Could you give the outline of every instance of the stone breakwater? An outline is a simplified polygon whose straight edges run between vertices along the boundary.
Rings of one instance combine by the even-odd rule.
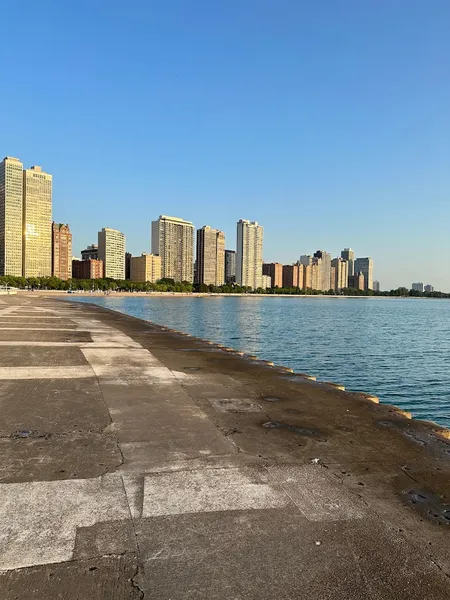
[[[38,295],[5,297],[0,302],[1,451],[0,470],[0,598],[28,597],[47,599],[61,597],[95,600],[147,598],[165,600],[244,598],[258,600],[289,598],[366,600],[373,599],[448,598],[450,567],[450,445],[446,429],[414,419],[396,407],[381,405],[371,394],[347,392],[339,383],[315,381],[315,377],[200,339],[89,304],[61,301]]]

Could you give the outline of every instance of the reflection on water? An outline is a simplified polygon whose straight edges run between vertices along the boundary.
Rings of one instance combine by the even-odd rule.
[[[450,302],[446,300],[396,299],[385,298],[353,299],[317,297],[268,298],[251,296],[227,297],[109,297],[99,298],[86,297],[79,300],[94,302],[139,318],[165,325],[236,348],[319,377],[345,384],[348,389],[365,391],[379,395],[382,400],[412,411],[415,416],[450,425]]]

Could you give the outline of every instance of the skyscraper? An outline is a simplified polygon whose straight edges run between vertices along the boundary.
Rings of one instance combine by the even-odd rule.
[[[236,279],[236,252],[232,250],[225,250],[225,283],[229,284],[230,283],[235,283]]]
[[[53,222],[52,227],[52,275],[63,280],[67,280],[72,278],[72,235],[70,231],[69,225]]]
[[[432,285],[428,284],[426,286],[425,284],[424,290],[427,294],[428,293],[434,292],[434,287]]]
[[[332,264],[331,266],[330,273],[330,290],[337,291],[337,283],[336,279],[337,267]]]
[[[314,253],[314,258],[321,260],[320,264],[320,273],[318,276],[317,286],[318,285],[317,289],[324,291],[329,291],[331,284],[331,255],[323,250],[319,250]]]
[[[18,158],[6,157],[0,163],[0,275],[22,276],[22,223],[23,201],[23,165]]]
[[[262,271],[263,275],[267,275],[271,277],[271,287],[273,288],[277,287],[279,288],[283,287],[283,265],[280,263],[263,263]]]
[[[299,285],[303,289],[312,289],[312,263],[310,264],[306,264],[302,263],[303,269],[303,285]]]
[[[161,215],[158,220],[152,222],[152,253],[161,256],[162,278],[171,278],[177,281],[184,281],[193,282],[193,254],[194,238],[193,240],[194,226],[192,223],[179,218]]]
[[[98,234],[98,259],[103,261],[105,278],[121,279],[125,279],[125,235],[116,229],[108,228],[103,228]]]
[[[424,286],[423,282],[418,282],[416,283],[412,283],[412,287],[411,289],[415,291],[423,292],[424,290]]]
[[[355,274],[355,268],[354,263],[355,259],[355,255],[354,251],[350,248],[345,248],[341,253],[341,258],[347,261],[348,263],[348,276],[351,277]]]
[[[378,281],[373,281],[373,291],[378,292],[380,291],[380,282]]]
[[[309,268],[311,269],[311,289],[316,290],[322,290],[322,258],[314,258],[312,263]]]
[[[354,265],[355,274],[363,273],[364,277],[364,287],[365,291],[373,289],[373,260],[369,257],[364,258],[356,258]]]
[[[348,283],[349,279],[348,274],[348,262],[341,258],[336,258],[331,261],[331,266],[334,267],[334,281],[332,281],[332,289],[333,289],[339,292],[343,289],[348,287]]]
[[[23,171],[23,244],[22,248],[23,266],[23,277],[41,277],[50,276],[52,271],[52,175],[46,173],[37,165]]]
[[[250,287],[254,289],[261,287],[262,283],[263,245],[263,227],[256,222],[241,219],[237,224],[237,243],[236,266],[236,280],[239,285]]]
[[[219,286],[224,283],[225,275],[225,237],[223,232],[208,226],[205,226],[197,230],[196,263],[196,283],[202,284]]]

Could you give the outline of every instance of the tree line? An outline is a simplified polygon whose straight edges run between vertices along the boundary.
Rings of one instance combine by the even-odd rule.
[[[99,279],[70,279],[65,281],[55,277],[25,277],[2,276],[0,280],[0,285],[32,290],[94,291],[147,292],[215,293],[238,294],[253,294],[251,293],[274,295],[278,294],[293,295],[330,295],[400,297],[450,298],[450,294],[437,291],[431,292],[421,292],[401,287],[388,291],[376,292],[372,290],[364,291],[353,288],[346,288],[338,292],[331,290],[325,291],[308,289],[275,287],[267,290],[260,288],[253,290],[249,287],[232,284],[225,284],[220,286],[200,284],[193,284],[187,281],[177,282],[169,278],[162,279],[155,283],[145,282],[136,282],[129,280],[117,280],[109,278]]]

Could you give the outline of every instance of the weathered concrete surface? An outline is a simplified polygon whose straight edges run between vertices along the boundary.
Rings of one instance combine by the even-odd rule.
[[[37,295],[6,297],[0,307],[0,599],[155,600],[319,600],[450,599],[450,444],[430,425],[405,419],[396,409],[371,403],[362,398],[239,356],[197,339],[188,337],[94,306],[58,301]]]

